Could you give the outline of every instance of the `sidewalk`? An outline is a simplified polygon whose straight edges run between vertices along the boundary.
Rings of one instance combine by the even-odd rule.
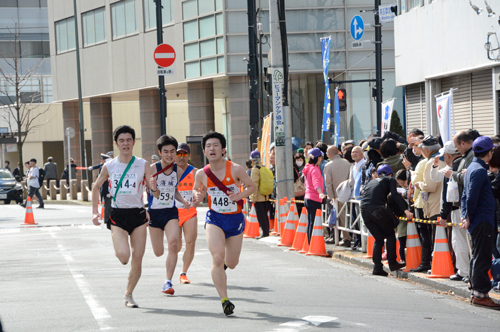
[[[458,296],[467,300],[467,302],[470,298],[470,293],[466,284],[461,281],[453,281],[448,279],[436,278],[427,278],[425,273],[416,273],[397,271],[391,272],[388,267],[387,261],[383,261],[386,272],[389,272],[389,277],[395,277],[404,281],[409,281],[429,287],[452,296]],[[371,271],[373,267],[372,259],[364,258],[367,254],[360,251],[349,248],[327,244],[326,245],[326,251],[329,256],[328,259],[359,266],[359,267],[367,269]],[[271,235],[258,241],[277,245],[280,241],[280,237]],[[500,293],[490,291],[489,295],[495,302],[500,304]]]
[[[384,261],[385,269],[390,275],[399,279],[407,280],[430,287],[453,296],[459,296],[469,300],[470,296],[470,293],[466,284],[461,281],[453,281],[448,279],[436,278],[427,278],[425,273],[417,273],[397,271],[390,272],[386,261]],[[373,266],[372,259],[364,258],[366,253],[348,248],[326,244],[327,253],[331,255],[332,259],[359,266],[367,269],[372,270]],[[490,291],[489,295],[496,303],[500,303],[500,293]]]

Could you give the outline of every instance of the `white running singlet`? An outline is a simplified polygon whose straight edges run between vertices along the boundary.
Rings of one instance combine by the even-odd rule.
[[[172,168],[172,172],[168,175],[164,174],[163,172],[157,175],[157,187],[160,191],[160,195],[157,199],[151,194],[148,193],[148,203],[150,209],[160,209],[171,208],[175,206],[175,190],[176,192],[178,178],[177,177],[177,166],[175,163]],[[161,170],[161,164],[156,163],[158,171]]]
[[[121,208],[125,209],[132,208],[142,208],[144,205],[142,197],[143,193],[145,170],[147,162],[145,159],[136,157],[133,163],[123,179],[117,194],[116,193],[116,188],[121,178],[123,173],[127,167],[128,163],[121,163],[118,156],[105,164],[109,174],[110,186],[110,191],[111,197],[117,197],[111,200],[111,204],[113,208]]]

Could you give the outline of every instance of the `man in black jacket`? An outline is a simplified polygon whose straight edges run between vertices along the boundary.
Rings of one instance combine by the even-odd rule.
[[[363,221],[366,226],[375,239],[373,250],[373,260],[374,266],[372,274],[382,276],[389,275],[383,270],[382,257],[382,248],[384,244],[384,239],[387,239],[387,255],[390,271],[397,270],[405,266],[405,263],[398,263],[396,259],[396,240],[394,228],[400,223],[392,211],[386,207],[388,200],[388,195],[391,194],[392,200],[405,214],[408,219],[412,219],[413,215],[408,209],[402,197],[397,192],[397,181],[392,176],[392,170],[389,165],[383,164],[377,168],[377,174],[379,177],[369,182],[364,191],[360,204]]]

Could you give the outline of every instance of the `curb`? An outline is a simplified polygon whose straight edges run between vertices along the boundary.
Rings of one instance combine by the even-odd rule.
[[[70,205],[90,206],[92,205],[92,202],[91,201],[73,200],[45,200],[44,202],[44,206],[46,204],[52,205],[50,204]]]
[[[390,275],[399,279],[409,280],[418,284],[430,287],[453,296],[458,296],[468,300],[470,299],[470,291],[465,283],[441,278],[428,278],[422,273],[416,273],[397,271],[389,271]],[[374,267],[371,259],[367,259],[359,256],[365,253],[362,253],[341,247],[330,247],[326,250],[334,260],[359,266],[370,270]],[[490,296],[494,302],[500,304],[500,295],[490,290]]]

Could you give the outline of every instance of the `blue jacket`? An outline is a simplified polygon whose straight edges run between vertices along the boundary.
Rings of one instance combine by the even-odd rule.
[[[464,218],[469,217],[470,225],[468,229],[469,234],[472,234],[475,227],[482,222],[488,222],[495,228],[495,200],[493,195],[492,188],[487,172],[488,167],[484,161],[478,158],[474,157],[471,164],[468,167],[464,179],[464,188],[461,200],[461,217]]]

